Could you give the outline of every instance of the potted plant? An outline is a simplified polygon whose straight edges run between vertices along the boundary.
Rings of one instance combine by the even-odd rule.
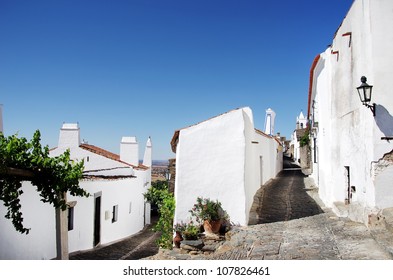
[[[178,223],[174,226],[175,236],[173,240],[173,242],[176,248],[180,248],[180,244],[183,239],[182,235],[185,230],[187,226],[184,222],[180,222],[182,223]]]
[[[191,222],[187,224],[183,232],[182,231],[183,238],[187,240],[194,240],[198,239],[199,229],[199,227],[193,224],[192,220]]]
[[[197,197],[197,201],[194,205],[194,207],[190,210],[191,216],[195,218],[198,223],[203,224],[205,232],[209,234],[213,233],[217,234],[219,232],[222,222],[229,220],[229,217],[225,210],[223,209],[221,204],[218,200],[214,201],[208,198]]]

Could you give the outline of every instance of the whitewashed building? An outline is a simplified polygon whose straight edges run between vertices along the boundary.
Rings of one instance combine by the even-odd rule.
[[[391,90],[393,71],[393,0],[355,0],[347,15],[336,32],[332,44],[327,50],[316,57],[311,67],[308,106],[308,117],[311,121],[312,175],[319,186],[319,194],[326,205],[331,207],[340,215],[368,224],[373,214],[380,214],[384,209],[393,207],[393,141],[388,140],[393,136],[393,100]],[[369,107],[376,103],[374,112],[360,101],[357,89],[360,85],[362,76],[367,76],[367,83],[373,86],[372,97]]]
[[[188,222],[190,216],[188,211],[192,208],[198,197],[217,199],[221,202],[223,207],[228,213],[232,222],[242,225],[247,225],[254,196],[259,188],[270,179],[275,177],[278,172],[282,170],[283,159],[282,146],[278,139],[254,128],[253,115],[249,107],[234,110],[189,127],[176,131],[171,141],[172,149],[176,154],[176,164],[175,197],[176,201],[175,222]],[[272,122],[269,127],[275,127]],[[273,117],[270,121],[274,122]]]
[[[296,128],[293,132],[291,136],[291,155],[294,161],[298,163],[302,162],[301,161],[301,148],[300,139],[305,135],[307,127],[308,119],[304,115],[302,111],[301,111],[299,115],[296,119]]]
[[[139,148],[135,137],[123,137],[120,146],[120,156],[86,143],[81,143],[79,124],[64,124],[60,131],[58,147],[50,151],[50,156],[58,156],[69,148],[72,160],[84,160],[84,179],[80,181],[80,186],[90,194],[89,198],[67,196],[68,202],[71,207],[68,211],[68,244],[69,252],[91,249],[98,245],[107,244],[139,232],[150,220],[150,209],[143,196],[151,182],[151,157],[152,147],[150,137],[147,141],[143,164],[139,164]],[[30,182],[23,182],[23,189],[24,193],[21,197],[22,210],[24,217],[24,226],[32,229],[28,235],[23,235],[15,231],[10,220],[4,219],[5,207],[0,206],[0,259],[51,259],[56,258],[56,231],[55,210],[52,205],[41,202],[38,194]]]

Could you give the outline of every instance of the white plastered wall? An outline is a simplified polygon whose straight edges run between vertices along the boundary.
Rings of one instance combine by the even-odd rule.
[[[223,207],[228,213],[233,222],[241,224],[246,224],[244,179],[245,175],[245,144],[243,110],[235,110],[217,117],[180,131],[179,140],[176,153],[176,179],[175,196],[176,202],[175,223],[181,221],[188,222],[190,215],[188,211],[192,208],[198,197],[217,199],[221,202]]]

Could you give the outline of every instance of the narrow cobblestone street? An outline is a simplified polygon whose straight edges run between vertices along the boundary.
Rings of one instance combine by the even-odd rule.
[[[295,259],[308,260],[380,260],[393,259],[393,233],[385,228],[379,229],[369,229],[363,224],[352,221],[346,218],[340,218],[335,215],[330,208],[326,208],[318,197],[318,191],[312,179],[304,175],[301,169],[296,165],[285,159],[285,169],[273,180],[267,183],[257,194],[255,200],[257,205],[254,205],[256,221],[255,225],[244,227],[234,227],[227,235],[226,241],[211,255],[193,255],[182,254],[181,250],[160,250],[159,254],[148,259],[191,259],[236,260],[291,260]]]
[[[158,250],[155,242],[159,234],[152,231],[150,226],[140,233],[113,244],[71,255],[70,259],[79,260],[85,259],[92,260],[117,260],[121,259],[132,260],[142,259],[161,260],[165,259],[174,260],[193,260],[204,259],[227,260],[265,259],[276,260],[290,260],[294,259],[309,260],[354,260],[367,259],[374,260],[393,259],[393,233],[387,229],[371,230],[363,224],[357,223],[345,218],[339,218],[330,209],[325,207],[318,197],[318,190],[310,178],[304,175],[298,166],[285,159],[285,168],[275,179],[268,182],[256,196],[255,215],[257,217],[255,225],[244,227],[234,227],[227,235],[226,241],[212,254],[198,254],[194,255],[186,254],[179,249],[169,250]]]
[[[289,158],[284,157],[284,170],[280,172],[275,180],[273,180],[265,186],[264,194],[262,199],[262,203],[258,208],[258,224],[270,223],[274,222],[287,221],[320,214],[323,212],[319,205],[307,194],[307,189],[305,188],[304,179],[306,177],[298,166],[292,163]]]
[[[154,232],[152,229],[157,220],[157,217],[153,217],[152,224],[148,226],[142,231],[134,235],[112,244],[107,245],[95,248],[91,250],[80,252],[72,253],[70,256],[70,260],[136,260],[154,255],[158,252],[158,248],[155,242],[155,240],[159,238],[159,233]]]

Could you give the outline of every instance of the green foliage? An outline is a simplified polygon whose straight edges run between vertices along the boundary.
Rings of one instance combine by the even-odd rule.
[[[185,222],[178,223],[174,226],[173,230],[176,232],[180,233],[182,236],[184,238],[188,240],[196,240],[198,237],[199,232],[200,234],[200,227],[199,225],[195,225],[193,221],[192,220],[188,223],[183,223]]]
[[[309,130],[307,129],[304,135],[301,137],[299,143],[300,141],[300,147],[305,147],[303,146],[309,145],[310,139],[309,134]]]
[[[152,182],[152,185],[144,195],[145,199],[151,203],[152,204],[160,205],[163,201],[167,194],[168,186],[166,181],[155,181],[157,182]]]
[[[163,190],[162,192],[166,193],[165,197],[164,197],[162,202],[159,206],[159,212],[160,216],[158,221],[154,228],[154,231],[161,232],[161,237],[157,240],[157,244],[162,248],[167,249],[172,249],[173,237],[173,223],[175,207],[175,200],[172,194],[167,190]]]
[[[157,241],[158,247],[166,249],[172,249],[173,239],[173,223],[175,208],[175,200],[172,193],[169,192],[167,182],[165,181],[157,181],[152,183],[152,185],[144,195],[145,199],[151,203],[157,205],[159,210],[159,219],[153,230],[162,233],[160,237]]]
[[[187,229],[187,224],[183,222],[175,224],[173,230],[176,232],[180,232],[180,233],[184,231],[185,231],[186,227]]]
[[[58,157],[49,157],[49,150],[48,146],[42,147],[40,141],[40,132],[37,130],[34,134],[33,138],[30,142],[25,138],[19,138],[15,135],[6,137],[0,132],[0,198],[7,209],[6,218],[11,219],[14,226],[17,231],[28,234],[30,229],[24,228],[20,200],[20,196],[23,192],[21,189],[23,180],[30,180],[34,186],[36,186],[42,202],[53,204],[54,207],[66,210],[67,206],[64,195],[67,192],[74,196],[90,196],[87,192],[79,187],[79,181],[82,177],[84,166],[83,161],[79,162],[73,162],[70,158],[70,152],[68,150]],[[24,177],[20,175],[16,175],[11,172],[9,168],[14,168],[31,174],[31,176]]]
[[[191,214],[191,216],[195,218],[197,222],[201,223],[206,220],[212,221],[223,220],[229,220],[229,217],[225,210],[223,209],[221,204],[218,200],[214,201],[208,198],[206,198],[198,197],[197,200],[196,204],[194,204],[193,208],[189,211]]]
[[[186,226],[182,233],[183,237],[187,240],[196,240],[198,237],[199,232],[200,234],[200,226],[198,226],[194,225],[192,221],[190,223],[186,224]]]

